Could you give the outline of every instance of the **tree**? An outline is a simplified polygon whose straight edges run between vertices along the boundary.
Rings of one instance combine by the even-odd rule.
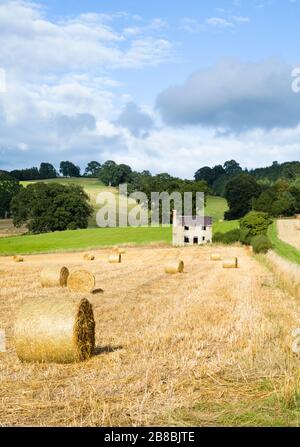
[[[10,206],[12,198],[19,192],[22,187],[16,179],[4,171],[0,171],[0,218],[5,218],[9,215],[10,211]]]
[[[287,191],[279,193],[276,199],[272,204],[271,211],[271,215],[276,217],[281,216],[291,216],[295,213],[296,201],[295,197],[294,197],[290,192]]]
[[[243,171],[239,164],[235,160],[225,161],[223,168],[224,166],[225,173],[229,176],[235,176]]]
[[[105,185],[118,186],[123,183],[128,183],[131,179],[132,175],[132,171],[129,165],[121,164],[119,165],[112,160],[108,160],[102,165],[99,171],[99,178]]]
[[[261,187],[251,175],[242,173],[234,177],[227,183],[226,187],[225,196],[228,202],[229,206],[229,210],[225,214],[225,219],[230,220],[237,219],[242,217],[248,212],[252,209],[252,205],[253,199],[258,197],[261,192]]]
[[[53,165],[49,163],[42,163],[40,164],[39,175],[41,179],[47,179],[56,178],[57,176],[57,172]]]
[[[272,206],[277,197],[277,193],[275,189],[276,188],[271,187],[261,193],[258,198],[257,198],[253,200],[253,209],[256,211],[264,212],[270,214],[268,215],[272,215]]]
[[[195,173],[194,177],[195,181],[199,181],[203,180],[207,182],[208,185],[212,185],[213,181],[214,183],[215,178],[213,169],[207,166],[201,168]]]
[[[101,164],[99,162],[95,161],[92,161],[88,163],[86,169],[85,168],[85,173],[84,175],[97,178],[98,177],[100,168],[101,168]]]
[[[195,181],[199,181],[203,180],[204,181],[210,186],[212,186],[214,182],[216,182],[219,178],[225,174],[225,171],[222,165],[217,165],[212,168],[211,168],[207,166],[201,168],[195,173],[194,177]]]
[[[253,248],[254,253],[264,253],[268,252],[268,250],[272,248],[272,245],[269,239],[266,234],[262,234],[260,235],[254,236],[251,241],[251,244]]]
[[[65,177],[80,177],[80,168],[69,161],[62,161],[60,164],[60,173]]]
[[[267,213],[251,211],[252,212],[247,213],[245,217],[240,220],[240,224],[241,242],[245,244],[250,244],[253,238],[254,237],[260,235],[265,235],[267,232],[269,226],[272,222]]]
[[[34,167],[25,169],[18,170],[14,170],[10,172],[10,175],[16,179],[21,181],[25,181],[36,180],[40,179],[40,175],[39,171],[37,167]]]
[[[61,231],[69,229],[87,228],[88,224],[88,219],[94,211],[89,202],[89,197],[84,191],[82,187],[74,185],[67,186],[56,183],[47,184],[45,183],[37,183],[29,185],[18,193],[13,199],[11,205],[14,225],[18,227],[25,224],[30,232],[35,233],[41,233],[57,231]]]

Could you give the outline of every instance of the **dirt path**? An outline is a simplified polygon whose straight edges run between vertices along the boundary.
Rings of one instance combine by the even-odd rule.
[[[222,263],[209,261],[210,247],[181,249],[165,248],[129,248],[120,265],[107,264],[108,250],[95,251],[96,261],[84,262],[81,253],[26,256],[24,264],[14,264],[10,258],[0,258],[0,327],[7,330],[7,352],[0,355],[0,425],[134,425],[182,423],[175,415],[185,410],[192,414],[192,409],[197,404],[238,402],[247,388],[251,396],[255,391],[261,396],[256,385],[267,379],[273,383],[293,377],[299,366],[299,359],[291,353],[291,330],[299,326],[300,309],[297,301],[277,287],[276,278],[251,257],[242,247],[219,248],[222,255],[238,256],[240,264],[239,270],[222,270]],[[69,291],[61,289],[42,290],[39,283],[40,270],[46,265],[62,263],[72,268],[85,266],[95,273],[98,287],[103,288],[103,293],[89,296],[94,308],[96,327],[97,355],[88,362],[77,365],[40,365],[20,364],[14,350],[12,327],[17,307],[25,298],[58,295],[62,298],[69,296]],[[164,262],[179,254],[185,262],[185,274],[170,276],[164,273]],[[194,425],[215,425],[216,415],[206,410],[198,411]]]

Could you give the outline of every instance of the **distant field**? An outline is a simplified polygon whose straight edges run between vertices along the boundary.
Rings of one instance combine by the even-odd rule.
[[[296,264],[300,264],[300,252],[298,249],[291,245],[283,241],[278,237],[278,232],[277,223],[276,221],[269,227],[268,232],[268,236],[272,244],[275,252],[282,257]]]
[[[225,219],[224,218],[224,214],[228,209],[228,205],[226,199],[216,196],[208,196],[207,198],[207,202],[205,212],[205,214],[212,217],[214,221],[214,222]]]
[[[234,230],[239,228],[239,221],[237,220],[233,220],[231,221],[215,222],[213,226],[213,232],[216,233],[225,233],[229,231]]]
[[[94,215],[90,222],[89,228],[85,230],[68,231],[37,235],[27,235],[11,237],[5,237],[0,240],[0,255],[23,254],[44,253],[62,251],[73,251],[97,248],[119,244],[144,244],[160,242],[170,244],[172,240],[172,232],[171,227],[166,227],[154,228],[150,227],[132,228],[99,228],[96,226],[95,215],[99,207],[96,203],[96,197],[100,192],[107,191],[117,195],[118,193],[117,188],[108,188],[96,179],[84,178],[61,178],[57,179],[45,180],[46,183],[77,184],[82,185],[90,197],[95,210]],[[208,196],[205,214],[213,217],[214,221],[213,232],[225,232],[238,227],[238,221],[229,221],[220,222],[224,217],[224,213],[228,207],[225,199],[218,197]],[[13,234],[11,231],[12,225],[10,220],[9,225],[10,231],[6,233],[3,228],[3,236]],[[135,205],[133,202],[128,202],[128,209]],[[21,182],[25,186],[36,182]]]
[[[4,238],[0,239],[0,255],[25,254],[71,251],[91,249],[120,244],[138,244],[161,243],[171,244],[172,240],[172,228],[167,226],[158,228],[146,227],[142,227],[136,228],[132,227],[122,228],[92,228],[84,230],[68,231],[59,232],[36,235],[27,235]],[[225,232],[238,227],[238,221],[231,221],[229,222],[215,223],[213,227],[213,232]]]
[[[27,235],[14,237],[4,238],[0,240],[0,255],[21,254],[43,253],[61,251],[73,251],[97,248],[119,244],[144,244],[156,242],[160,242],[171,243],[172,236],[171,227],[160,227],[158,228],[144,227],[135,228],[131,227],[125,228],[103,228],[80,230],[49,233],[37,235]]]

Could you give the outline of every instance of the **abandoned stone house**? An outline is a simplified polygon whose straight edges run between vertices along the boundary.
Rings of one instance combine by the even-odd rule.
[[[196,245],[201,245],[213,242],[212,241],[212,218],[205,216],[185,216],[177,215],[177,211],[173,211],[173,246]]]

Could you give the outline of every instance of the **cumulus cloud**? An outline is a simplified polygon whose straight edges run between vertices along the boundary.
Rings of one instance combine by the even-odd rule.
[[[11,169],[38,163],[43,159],[56,162],[62,157],[69,157],[77,163],[88,161],[89,157],[102,160],[101,152],[109,147],[111,152],[124,147],[123,134],[145,132],[151,127],[151,118],[137,107],[135,116],[137,123],[130,122],[130,108],[123,117],[125,127],[114,124],[119,116],[119,112],[129,102],[129,95],[120,91],[122,84],[114,79],[113,71],[118,70],[130,70],[160,64],[170,59],[172,51],[172,43],[165,37],[160,37],[160,29],[166,29],[167,24],[157,17],[148,24],[140,17],[125,13],[100,14],[91,12],[76,16],[51,19],[47,16],[47,10],[36,3],[27,1],[0,0],[0,72],[6,74],[6,89],[0,87],[0,148],[1,168]],[[124,31],[125,25],[134,27],[138,24],[142,31],[136,35],[127,35]]]
[[[156,64],[168,57],[172,46],[168,40],[146,34],[143,39],[127,36],[113,27],[106,17],[101,14],[85,14],[63,20],[52,21],[47,18],[43,9],[35,3],[19,1],[9,1],[0,4],[0,31],[4,44],[0,46],[0,61],[17,72],[28,73],[31,77],[34,72],[60,73],[65,70],[75,70],[98,69],[126,67],[130,68]],[[147,28],[149,32],[162,26],[162,21],[157,19]]]
[[[133,135],[138,136],[145,137],[148,131],[152,128],[154,124],[153,120],[149,114],[144,112],[140,107],[139,108],[135,102],[131,102],[127,104],[117,120],[116,124],[123,127],[126,127]]]
[[[234,131],[243,131],[254,128],[272,129],[278,127],[294,127],[300,123],[300,98],[291,91],[291,67],[278,60],[268,60],[260,63],[242,62],[238,60],[226,59],[206,69],[200,70],[187,79],[183,85],[173,86],[167,89],[158,95],[156,105],[166,123],[174,125],[198,125],[218,127]]]

